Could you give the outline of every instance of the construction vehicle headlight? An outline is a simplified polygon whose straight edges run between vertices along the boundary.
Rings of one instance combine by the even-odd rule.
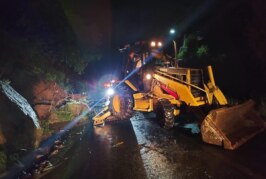
[[[150,80],[152,76],[150,75],[152,74],[146,74],[146,79],[149,80]]]
[[[108,88],[106,92],[107,95],[110,96],[114,94],[115,92],[113,88]]]
[[[112,86],[111,83],[107,82],[105,84],[104,82],[104,87],[107,88],[111,87]]]
[[[156,42],[154,41],[152,41],[150,45],[151,47],[155,47],[156,46]]]
[[[158,47],[162,47],[162,42],[158,42],[157,45]]]

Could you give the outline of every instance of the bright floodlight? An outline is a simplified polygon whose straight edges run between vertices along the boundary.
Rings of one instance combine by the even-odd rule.
[[[162,42],[158,42],[158,47],[161,47],[162,46]]]
[[[150,47],[155,47],[156,46],[156,42],[154,41],[152,41],[150,45],[152,46]]]
[[[170,34],[175,34],[175,29],[170,29],[169,33],[170,31]]]
[[[149,80],[151,79],[151,74],[146,74],[146,79]]]
[[[113,88],[108,88],[106,92],[107,95],[110,96],[114,94],[115,92]]]

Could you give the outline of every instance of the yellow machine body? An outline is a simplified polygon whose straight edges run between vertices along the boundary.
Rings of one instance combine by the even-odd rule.
[[[222,146],[226,149],[234,150],[265,129],[265,125],[264,120],[260,116],[254,109],[254,101],[250,100],[240,105],[238,105],[231,107],[226,107],[214,110],[209,113],[203,121],[201,125],[201,133],[203,141],[212,144]]]
[[[173,116],[178,116],[180,113],[179,107],[183,104],[193,107],[198,107],[213,104],[214,100],[221,106],[227,106],[228,103],[222,91],[216,86],[213,73],[211,66],[207,66],[207,71],[209,79],[207,83],[204,82],[202,73],[203,73],[201,69],[166,67],[156,67],[153,72],[152,86],[148,92],[138,92],[138,90],[130,81],[126,80],[125,83],[133,90],[134,106],[133,110],[137,111],[148,112],[154,111],[157,102],[162,99],[169,101],[174,106],[176,106],[173,112]],[[221,146],[227,149],[235,149],[257,134],[265,129],[264,122],[254,110],[252,101],[244,104],[231,107],[224,107],[213,110],[203,120],[201,127],[201,134],[204,142]],[[107,112],[103,114],[103,117],[94,118],[95,125],[104,121],[103,118],[111,115]],[[118,100],[114,96],[113,108],[118,111],[120,107]],[[161,84],[170,91],[169,93],[163,90]]]
[[[115,95],[112,101],[112,104],[114,111],[119,112],[120,112],[121,105],[120,104],[120,96],[119,95]]]

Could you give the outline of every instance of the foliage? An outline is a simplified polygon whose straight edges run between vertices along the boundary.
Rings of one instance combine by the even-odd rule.
[[[208,46],[204,45],[201,45],[201,46],[197,48],[196,55],[199,59],[200,58],[204,57],[208,55],[208,50],[209,52]]]
[[[20,157],[18,153],[12,153],[14,154],[9,154],[8,157],[7,165],[10,166],[11,166],[18,161]]]
[[[40,125],[42,129],[44,134],[50,134],[54,132],[54,131],[50,126],[49,122],[46,120],[42,120],[41,122],[40,120]]]
[[[187,57],[186,56],[188,52],[188,48],[186,46],[182,46],[179,51],[178,56],[179,59],[183,59]]]
[[[70,110],[68,105],[65,105],[65,106],[60,109],[61,110],[56,111],[56,114],[59,120],[62,121],[68,121],[72,120],[75,116],[74,115]]]
[[[4,151],[0,151],[0,173],[4,171],[5,171],[6,167],[7,159],[7,157]]]
[[[69,78],[79,78],[84,72],[90,63],[101,58],[100,52],[96,50],[97,46],[96,42],[92,42],[88,45],[84,46],[77,38],[65,15],[64,11],[61,6],[59,1],[51,1],[52,6],[48,3],[44,1],[34,4],[34,8],[30,6],[17,12],[15,8],[13,13],[18,15],[11,21],[6,21],[7,26],[1,26],[0,35],[1,39],[3,39],[0,43],[1,49],[3,53],[0,54],[0,58],[4,60],[0,64],[0,75],[4,74],[5,75],[15,74],[18,72],[14,72],[16,66],[27,71],[30,74],[38,78],[45,79],[49,81],[54,81],[63,86],[67,85],[70,90]]]
[[[200,64],[204,64],[206,62],[206,58],[208,58],[209,54],[209,49],[207,45],[202,42],[202,39],[197,37],[198,36],[192,33],[184,37],[183,44],[179,51],[178,56],[179,59],[182,59],[183,63],[185,62],[187,66],[188,65],[196,66]]]
[[[209,48],[209,44],[207,40],[206,41],[201,36],[200,38],[196,35],[192,33],[184,37],[183,41],[183,45],[181,46],[179,50],[178,57],[180,59],[182,59],[181,63],[181,67],[182,65],[187,66],[191,66],[199,68],[200,67],[204,67],[207,65],[211,65],[209,64],[215,65],[219,64],[219,65],[223,64],[224,65],[226,64],[226,60],[228,56],[225,51],[216,51],[212,48]],[[208,37],[205,38],[208,39]]]
[[[72,120],[83,112],[81,111],[84,111],[84,106],[83,104],[69,103],[65,105],[59,109],[58,109],[55,111],[57,122],[70,121]],[[85,120],[88,117],[84,117]]]

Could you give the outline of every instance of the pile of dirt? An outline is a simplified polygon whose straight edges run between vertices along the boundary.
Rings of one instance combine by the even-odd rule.
[[[50,127],[58,123],[66,123],[72,120],[83,112],[88,109],[86,98],[86,96],[77,94],[78,95],[70,95],[62,88],[54,82],[39,81],[27,86],[27,92],[32,91],[32,96],[30,96],[21,89],[19,85],[14,85],[16,90],[23,96],[25,97],[34,109],[41,125],[41,129],[37,129],[34,125],[31,118],[23,113],[16,104],[11,101],[7,96],[0,92],[0,115],[1,113],[0,122],[0,173],[4,172],[8,168],[19,162],[22,157],[26,155],[27,152],[32,151],[39,146],[40,142],[57,132],[57,129]],[[85,116],[83,120],[87,120]]]
[[[50,82],[40,81],[33,86],[33,97],[34,95],[33,102],[32,102],[39,119],[48,121],[49,123],[53,123],[65,121],[69,121],[81,114],[82,112],[86,110],[88,106],[87,107],[86,95],[76,94],[69,94],[55,82]]]
[[[52,110],[66,101],[68,96],[67,92],[56,83],[54,82],[48,82],[41,80],[33,86],[33,99],[32,103],[37,114],[37,115],[40,120],[49,118],[50,114]]]

